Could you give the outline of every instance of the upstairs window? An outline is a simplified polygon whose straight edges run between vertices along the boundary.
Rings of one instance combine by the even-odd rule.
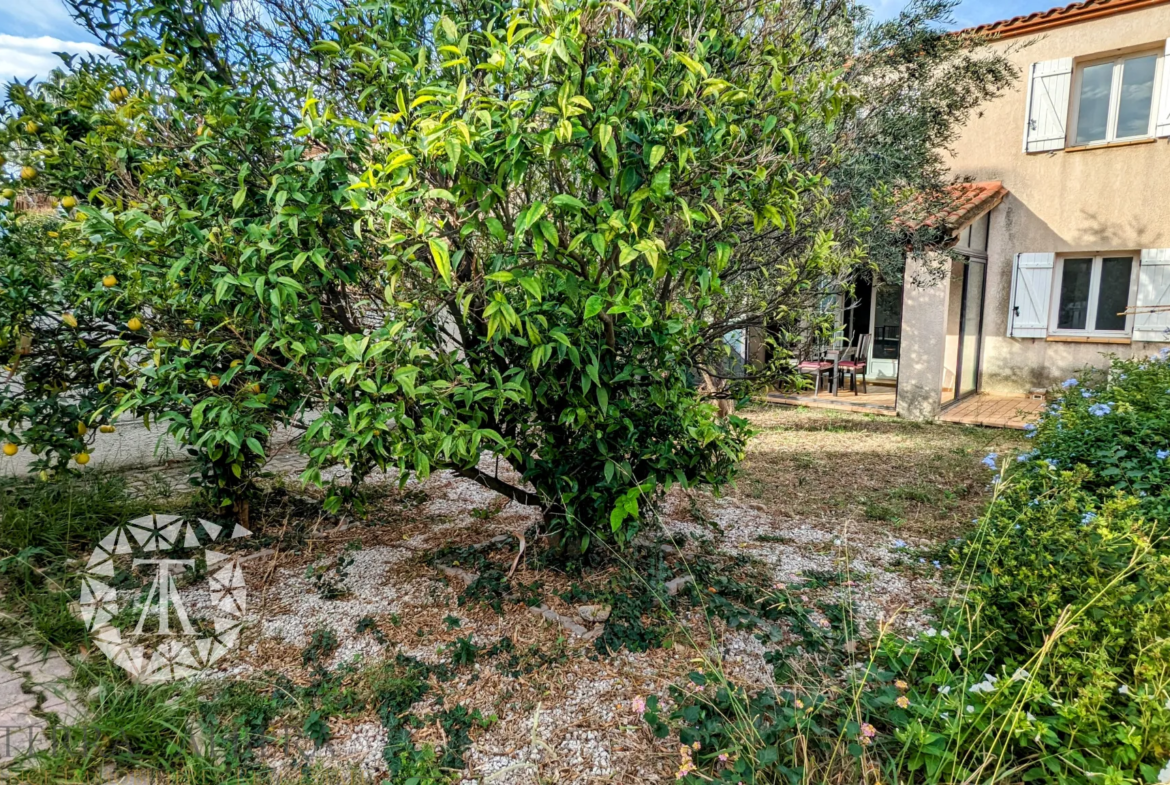
[[[1165,64],[1170,60],[1170,39],[1150,49],[1112,57],[1090,57],[1077,60],[1067,57],[1033,63],[1028,76],[1024,133],[1024,153],[1052,152],[1071,146],[1082,148],[1160,137],[1170,137],[1170,72]]]
[[[1154,130],[1154,102],[1161,69],[1161,59],[1158,52],[1146,52],[1108,60],[1090,62],[1078,67],[1074,89],[1073,113],[1074,117],[1072,143],[1077,146],[1115,142],[1150,137]]]

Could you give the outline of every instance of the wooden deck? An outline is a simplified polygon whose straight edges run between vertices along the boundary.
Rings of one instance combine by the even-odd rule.
[[[958,402],[943,410],[940,416],[940,421],[962,424],[1015,429],[1023,429],[1026,423],[1036,420],[1047,402],[1042,398],[1033,398],[1022,396],[1000,396],[977,394]]]
[[[891,416],[895,416],[896,390],[895,386],[872,384],[868,384],[868,392],[855,395],[845,387],[835,396],[827,392],[822,392],[816,396],[809,392],[790,394],[771,392],[766,396],[769,402],[785,405],[794,405]]]
[[[1046,400],[1020,396],[1000,396],[977,394],[949,406],[942,411],[939,420],[950,423],[1022,430],[1027,422],[1035,421],[1046,404]],[[890,416],[896,416],[896,388],[892,386],[871,384],[868,393],[856,395],[843,388],[837,396],[824,392],[816,396],[809,392],[794,394],[771,392],[765,397],[768,403]]]

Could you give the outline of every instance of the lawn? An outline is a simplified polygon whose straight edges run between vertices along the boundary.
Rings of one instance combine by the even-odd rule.
[[[250,594],[242,644],[197,691],[134,688],[87,643],[78,626],[61,619],[62,595],[43,588],[8,598],[7,638],[56,645],[76,667],[80,685],[136,698],[88,707],[95,734],[110,733],[130,704],[149,714],[159,700],[188,701],[245,748],[228,756],[238,772],[295,772],[305,766],[374,775],[418,770],[480,782],[674,781],[679,756],[671,743],[651,735],[633,707],[685,682],[697,659],[742,683],[776,686],[772,659],[779,650],[804,682],[828,677],[802,637],[802,625],[848,646],[863,645],[881,625],[922,629],[930,603],[947,592],[942,573],[931,564],[944,541],[964,531],[988,497],[988,472],[979,460],[1020,443],[1016,433],[804,409],[761,407],[743,412],[756,429],[738,486],[723,498],[675,489],[667,497],[660,530],[647,533],[629,554],[601,553],[586,564],[551,566],[523,535],[536,520],[532,510],[502,500],[467,480],[443,474],[401,488],[387,479],[368,488],[361,513],[338,518],[322,513],[319,494],[295,483],[295,461],[284,461],[254,512],[254,535],[239,546]],[[119,514],[118,477],[51,494],[23,488],[42,505],[12,504],[5,509],[5,547],[51,547],[56,559],[83,554]],[[122,767],[167,769],[193,782],[208,776],[188,745],[115,744]],[[106,759],[57,753],[44,757],[41,777],[96,779]],[[179,491],[168,498],[124,499],[127,515],[151,508],[207,515]],[[126,573],[118,595],[140,600],[146,580]],[[47,541],[28,534],[35,521],[52,517],[59,522]],[[195,595],[188,609],[194,617],[209,608]],[[192,732],[189,725],[172,732],[179,742]],[[415,746],[436,750],[433,761]]]

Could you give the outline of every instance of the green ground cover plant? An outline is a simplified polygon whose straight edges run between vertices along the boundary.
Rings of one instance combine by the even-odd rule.
[[[875,782],[964,782],[1155,783],[1165,781],[1170,765],[1170,542],[1166,540],[1170,495],[1170,364],[1166,352],[1148,359],[1114,360],[1107,370],[1088,370],[1062,385],[1019,453],[985,457],[993,499],[968,534],[951,542],[944,558],[956,589],[938,610],[936,626],[916,636],[897,635],[887,627],[872,632],[869,652],[851,655],[844,646],[821,664],[820,682],[797,680],[798,689],[758,690],[726,682],[716,665],[692,676],[696,689],[672,691],[675,709],[665,715],[656,701],[647,701],[646,721],[661,736],[677,730],[681,744],[679,777],[688,782],[798,783],[842,774]],[[794,684],[791,673],[777,673],[778,684]]]

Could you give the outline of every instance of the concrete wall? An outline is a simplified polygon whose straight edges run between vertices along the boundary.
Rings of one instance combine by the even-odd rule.
[[[1147,355],[1160,349],[1161,343],[1077,343],[1007,338],[1012,260],[1020,252],[1104,252],[1170,247],[1170,143],[1164,138],[1137,144],[1033,154],[1023,153],[1028,71],[1032,63],[1063,57],[1090,59],[1119,51],[1148,48],[1162,51],[1170,32],[1170,3],[1056,28],[1034,36],[1010,38],[991,44],[1017,66],[1022,76],[1004,96],[982,107],[981,115],[972,119],[954,148],[952,171],[960,179],[1001,180],[1011,194],[992,212],[988,254],[988,277],[985,303],[982,389],[994,393],[1018,393],[1059,381],[1086,365],[1105,364],[1104,353]],[[1170,69],[1164,70],[1162,79],[1170,78]]]
[[[150,468],[177,459],[182,460],[188,457],[165,432],[165,427],[157,426],[148,431],[139,419],[119,423],[114,434],[97,433],[94,441],[90,448],[91,460],[85,469],[124,469],[134,467]],[[29,471],[29,464],[36,458],[23,447],[14,457],[0,456],[0,476],[24,475]]]

